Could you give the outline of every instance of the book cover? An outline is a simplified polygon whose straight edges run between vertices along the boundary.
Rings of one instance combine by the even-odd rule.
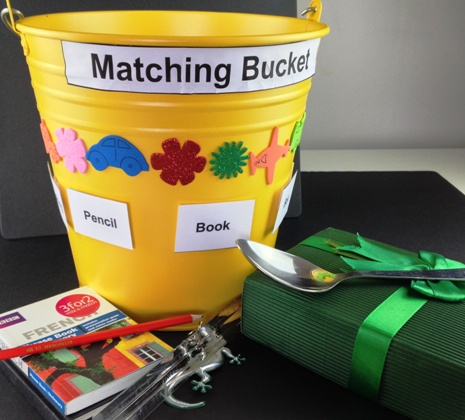
[[[171,351],[171,347],[151,333],[146,333],[126,336],[100,342],[12,359],[17,366],[54,406],[66,415],[74,413],[99,402],[120,391],[140,378],[151,365]],[[126,326],[136,323],[90,288],[86,286],[63,293],[8,312],[0,315],[0,346],[4,349],[29,344],[76,336],[99,330]]]

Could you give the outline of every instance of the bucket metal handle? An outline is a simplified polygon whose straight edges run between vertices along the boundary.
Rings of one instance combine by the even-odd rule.
[[[25,17],[22,12],[16,9],[12,8],[11,3],[10,5],[10,0],[6,0],[7,7],[1,11],[1,19],[6,26],[14,33],[19,36],[21,36],[20,32],[16,28],[16,21]]]
[[[21,36],[20,32],[16,28],[15,22],[19,19],[24,18],[24,14],[20,11],[11,7],[10,0],[6,0],[7,8],[4,8],[1,12],[1,19],[6,26],[14,33],[19,36]],[[305,16],[307,19],[312,20],[319,22],[321,18],[322,8],[322,2],[319,0],[313,0],[308,7],[301,12],[301,16]]]
[[[318,22],[320,22],[322,11],[322,2],[319,0],[313,0],[307,8],[301,12],[301,16],[305,16],[307,19],[312,20]]]
[[[24,14],[20,11],[11,7],[10,0],[6,0],[7,9],[6,7],[1,12],[1,19],[6,26],[14,33],[19,36],[21,36],[21,34],[16,28],[15,22],[19,19],[24,18]],[[322,2],[319,0],[313,0],[308,7],[301,12],[301,16],[305,16],[307,19],[317,21],[315,22],[320,22],[322,10]]]
[[[26,38],[16,27],[16,22],[19,20],[25,18],[22,12],[16,9],[13,9],[10,3],[10,0],[6,0],[7,7],[2,10],[0,15],[1,19],[6,26],[15,34],[20,37],[23,50],[25,56],[29,55],[29,48],[27,43]]]

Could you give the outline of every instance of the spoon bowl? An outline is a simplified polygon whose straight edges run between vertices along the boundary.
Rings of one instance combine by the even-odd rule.
[[[345,273],[332,273],[300,257],[250,240],[238,239],[236,243],[238,247],[251,264],[270,278],[290,288],[304,292],[317,293],[327,292],[343,281],[356,278],[368,278],[375,279],[379,278],[432,280],[442,280],[465,281],[465,268],[459,269],[425,270],[371,271],[353,271]]]

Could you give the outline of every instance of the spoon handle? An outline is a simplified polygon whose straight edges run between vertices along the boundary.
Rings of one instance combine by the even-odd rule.
[[[397,270],[375,271],[358,271],[343,273],[349,275],[345,278],[362,278],[366,277],[385,278],[419,279],[436,280],[465,281],[465,268],[460,268],[458,269],[428,270]]]

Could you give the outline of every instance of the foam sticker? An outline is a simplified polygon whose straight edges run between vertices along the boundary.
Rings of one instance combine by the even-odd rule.
[[[300,144],[303,131],[304,124],[306,119],[306,113],[304,113],[300,121],[296,122],[291,137],[290,144],[290,148],[291,152],[295,152],[297,148]]]
[[[53,163],[58,163],[61,159],[61,157],[58,152],[52,138],[47,126],[45,120],[42,119],[40,124],[40,128],[45,147],[46,151],[46,152],[50,157]]]
[[[277,215],[273,230],[274,234],[281,224],[289,208],[290,202],[296,179],[297,171],[282,191],[279,206]]]
[[[86,173],[88,166],[88,164],[85,158],[86,154],[86,148],[82,139],[78,139],[77,133],[73,130],[69,128],[58,128],[55,132],[58,139],[56,146],[58,152],[61,157],[64,158],[64,163],[66,167],[70,172],[74,172],[77,170],[81,173]]]
[[[281,158],[286,156],[290,148],[288,139],[284,145],[278,145],[278,134],[279,130],[278,127],[274,127],[272,133],[269,146],[256,157],[251,151],[250,156],[250,162],[251,174],[255,176],[256,168],[266,168],[266,180],[267,184],[273,183],[275,167],[277,163]]]
[[[252,226],[255,200],[244,200],[241,201],[204,204],[182,205],[178,207],[178,212],[175,247],[175,252],[185,252],[232,248],[236,246],[235,241],[239,238],[249,239]]]
[[[216,152],[212,152],[213,159],[210,162],[211,166],[210,170],[221,179],[229,179],[232,177],[236,178],[238,175],[243,173],[242,167],[247,165],[246,161],[250,158],[245,153],[247,152],[247,148],[243,146],[243,142],[241,141],[237,143],[234,141],[232,142],[225,142],[224,146],[219,146]]]
[[[191,140],[186,140],[182,146],[176,138],[171,138],[162,142],[162,147],[165,153],[154,153],[151,157],[151,164],[154,170],[161,170],[160,178],[165,182],[174,186],[179,182],[184,186],[189,184],[195,180],[195,173],[199,173],[204,170],[206,163],[206,158],[202,156],[197,156],[200,151],[200,146],[195,142]]]
[[[93,166],[96,170],[101,171],[110,166],[122,169],[128,176],[136,176],[142,171],[148,171],[149,167],[143,155],[137,148],[124,138],[114,135],[108,135],[100,140],[97,144],[93,145],[86,154],[86,158]]]
[[[68,198],[74,229],[78,233],[110,244],[129,249],[133,249],[132,237],[131,232],[127,204],[87,194],[70,189],[67,189]]]

